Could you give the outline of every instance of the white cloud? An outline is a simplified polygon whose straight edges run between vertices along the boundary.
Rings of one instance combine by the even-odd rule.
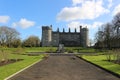
[[[7,23],[9,21],[10,17],[8,16],[0,16],[0,23]]]
[[[77,28],[78,30],[80,25],[81,26],[86,27],[90,29],[94,29],[99,27],[104,23],[100,22],[94,22],[93,24],[89,24],[81,23],[78,21],[73,21],[68,24],[66,25],[72,29]]]
[[[94,22],[92,26],[90,27],[95,28],[97,28],[101,26],[102,26],[103,23],[101,22]]]
[[[113,0],[108,0],[109,4],[108,3],[108,8],[111,8],[113,4]]]
[[[16,22],[12,24],[13,26],[14,27],[19,26],[23,28],[24,29],[31,27],[35,25],[35,22],[34,21],[30,21],[24,18],[22,18],[22,20],[21,18],[19,22]]]
[[[85,0],[72,0],[74,6],[75,5],[85,2],[83,1]]]
[[[74,22],[69,23],[67,26],[71,28],[76,28],[80,26],[80,22],[76,21],[72,21]]]
[[[70,21],[74,20],[87,19],[94,19],[100,16],[101,15],[109,12],[109,10],[103,7],[103,1],[101,0],[95,0],[97,1],[91,0],[85,0],[83,1],[85,2],[81,2],[84,0],[73,0],[75,2],[72,4],[76,4],[80,3],[82,5],[69,7],[64,7],[57,15],[57,20],[60,21]]]
[[[73,4],[74,7],[75,5],[83,3],[87,1],[96,1],[94,0],[72,0]],[[108,3],[108,8],[111,8],[113,4],[113,0],[106,0]],[[104,2],[103,1],[105,0],[100,0],[98,1]],[[97,2],[98,0],[96,0]],[[106,5],[106,4],[105,3],[105,5]]]
[[[120,13],[120,4],[116,6],[113,11],[113,15],[116,15],[119,11]]]
[[[73,21],[69,23],[68,22],[67,26],[72,29],[75,29],[76,28],[79,33],[80,29],[80,26],[84,27],[88,26],[86,27],[90,26],[90,25],[82,23],[81,23],[78,21]]]

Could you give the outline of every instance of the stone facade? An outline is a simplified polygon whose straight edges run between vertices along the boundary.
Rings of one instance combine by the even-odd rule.
[[[80,32],[77,32],[75,28],[75,32],[71,32],[69,27],[69,32],[65,32],[64,28],[63,31],[64,32],[60,32],[58,27],[57,31],[52,31],[52,26],[42,26],[42,45],[43,47],[52,46],[58,46],[60,44],[64,44],[65,48],[66,46],[70,47],[75,46],[73,47],[77,46],[76,47],[80,46],[83,47],[87,47],[88,45],[88,28],[82,28],[82,26],[80,26]]]

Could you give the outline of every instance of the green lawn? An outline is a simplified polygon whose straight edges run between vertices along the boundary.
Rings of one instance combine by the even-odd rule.
[[[119,64],[115,64],[111,62],[105,61],[106,60],[106,56],[104,55],[95,55],[97,56],[91,55],[93,56],[87,55],[83,55],[82,58],[86,59],[86,60],[91,62],[97,65],[101,66],[101,67],[113,72],[119,74],[120,76],[120,65]]]
[[[21,49],[25,51],[23,52],[56,52],[57,48],[58,47],[25,47],[23,48],[18,49],[20,50]],[[78,52],[83,53],[85,53],[83,52],[87,53],[85,52],[94,53],[97,51],[95,49],[91,48],[75,47],[64,47],[65,51],[69,53],[70,52],[71,53],[72,52],[76,53],[76,52],[80,53]],[[0,51],[2,49],[6,50],[13,51],[17,50],[17,48],[0,48]]]
[[[71,53],[89,53],[87,52],[91,53],[95,53],[96,51],[96,50],[92,48],[88,48],[78,47],[66,47],[64,48],[66,52]]]
[[[42,60],[43,56],[44,55],[35,56],[21,55],[13,54],[9,54],[9,58],[14,59],[15,58],[19,59],[17,58],[23,59],[24,59],[24,60],[10,64],[6,65],[0,67],[0,80],[3,80],[7,77],[20,70],[30,65],[39,60]]]
[[[58,47],[33,47],[29,48],[24,48],[26,52],[56,52],[57,48]]]
[[[24,48],[26,52],[56,52],[57,48],[58,47],[33,47],[29,48]],[[83,52],[88,52],[91,53],[89,52],[93,53],[96,52],[95,49],[91,48],[87,48],[77,47],[64,47],[65,51],[69,53],[70,51],[70,53],[73,52],[80,52],[85,53]]]

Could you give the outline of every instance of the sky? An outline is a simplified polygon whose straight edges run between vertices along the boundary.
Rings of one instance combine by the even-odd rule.
[[[42,31],[42,26],[48,26],[52,25],[53,32],[54,31],[56,31],[58,27],[59,29],[62,33],[63,28],[65,28],[65,31],[68,32],[68,28],[71,28],[71,32],[72,30],[74,33],[74,28],[76,28],[78,32],[79,30],[79,26],[87,27],[89,30],[89,37],[90,39],[94,39],[96,33],[99,27],[101,27],[101,25],[112,21],[113,17],[120,11],[120,0],[0,0],[0,26],[7,26],[13,28],[15,28],[20,34],[21,39],[23,40],[27,38],[32,35],[37,36],[41,39]]]

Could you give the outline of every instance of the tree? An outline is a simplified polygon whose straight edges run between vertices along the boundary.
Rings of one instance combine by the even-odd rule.
[[[25,40],[23,42],[23,46],[28,47],[39,47],[40,45],[40,39],[36,36],[31,36],[29,37]]]
[[[89,46],[92,47],[94,43],[95,42],[91,39],[89,39]]]
[[[16,48],[21,46],[21,40],[19,39],[14,39],[12,42],[12,46]]]
[[[114,16],[114,17],[113,21],[112,21],[114,25],[114,28],[118,37],[119,33],[120,35],[120,12],[118,13]]]
[[[11,47],[12,45],[12,41],[19,38],[19,31],[18,33],[15,29],[5,26],[1,26],[0,29],[0,45],[2,46],[6,46]]]
[[[95,36],[95,43],[96,41],[95,47],[98,48],[103,48],[104,46],[104,25],[102,25],[99,29]]]
[[[102,48],[109,48],[110,50],[111,46],[110,44],[111,42],[111,38],[112,38],[114,34],[112,33],[114,33],[113,29],[113,25],[109,23],[105,23],[107,24],[102,25],[100,29],[99,27],[99,30],[96,34],[96,41],[97,39],[96,43],[97,41],[97,46],[101,47]]]
[[[105,27],[104,30],[104,34],[105,40],[104,40],[107,48],[110,49],[111,49],[111,44],[110,46],[111,41],[112,40],[110,40],[113,34],[113,32],[112,25],[110,23],[106,23],[104,27]]]
[[[111,49],[111,47],[115,48],[116,47],[120,47],[118,44],[119,44],[120,29],[120,11],[119,13],[115,15],[112,21],[113,22],[107,23],[106,22],[103,26],[102,24],[102,28],[100,28],[96,34],[96,38],[95,36],[96,41],[96,45],[94,46],[99,47],[101,46],[99,45],[103,45],[101,44],[105,45],[100,47],[104,47]]]

